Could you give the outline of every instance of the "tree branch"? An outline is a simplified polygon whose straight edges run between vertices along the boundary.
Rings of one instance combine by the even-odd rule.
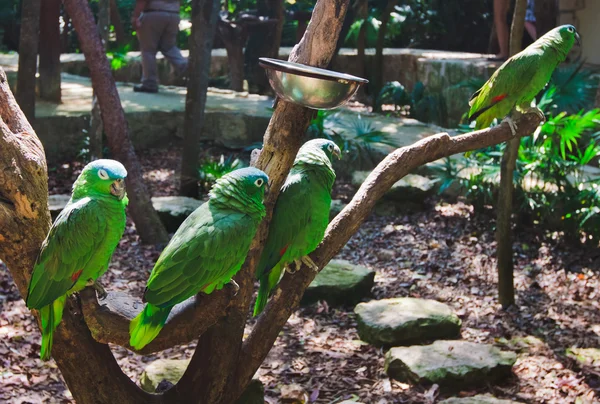
[[[368,216],[377,201],[390,189],[393,184],[419,166],[455,154],[490,146],[504,142],[512,138],[512,134],[507,122],[496,127],[453,137],[445,133],[440,133],[424,139],[412,145],[398,149],[386,157],[373,171],[364,182],[348,205],[331,221],[321,245],[310,256],[321,269],[339,252]],[[285,274],[280,284],[248,338],[244,341],[238,363],[244,365],[237,367],[236,384],[230,387],[230,391],[240,392],[257,370],[270,350],[282,328],[293,311],[297,309],[304,292],[317,274],[305,266],[294,274]],[[540,118],[535,114],[527,114],[517,121],[519,137],[531,134],[540,123]]]
[[[187,300],[175,306],[171,312],[166,323],[158,337],[137,353],[147,354],[164,350],[177,345],[188,343],[196,339],[220,319],[224,316],[233,296],[233,290],[229,287],[222,290],[213,292],[210,296],[198,295]],[[99,302],[96,297],[95,291],[91,288],[87,288],[80,292],[81,305],[85,320],[95,340],[105,344],[112,343],[133,350],[129,345],[129,322],[145,307],[143,303],[122,292],[109,292],[106,298]]]

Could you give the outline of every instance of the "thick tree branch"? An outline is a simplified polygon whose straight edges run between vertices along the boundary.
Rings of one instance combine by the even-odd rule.
[[[175,306],[161,332],[155,340],[138,352],[142,354],[147,354],[167,349],[177,345],[188,343],[196,339],[223,316],[233,296],[233,288],[225,288],[220,291],[216,291],[209,296],[199,295],[189,299],[182,303]],[[107,297],[99,302],[93,289],[87,288],[80,293],[82,310],[87,324],[95,340],[105,344],[112,343],[131,349],[129,345],[129,322],[145,307],[143,303],[122,292],[109,292]]]
[[[450,137],[447,133],[441,133],[424,139],[412,145],[398,149],[386,157],[367,178],[348,205],[330,224],[322,242],[311,257],[321,269],[339,252],[368,216],[375,204],[393,184],[419,166],[451,155],[494,145],[511,139],[512,135],[508,124],[504,123],[499,126],[454,137]],[[301,270],[292,275],[286,274],[248,338],[244,341],[239,361],[243,365],[238,367],[235,380],[237,384],[229,388],[237,391],[247,384],[265,358],[275,341],[281,329],[293,311],[297,309],[305,290],[317,274],[304,266]],[[535,114],[527,114],[517,121],[519,137],[531,134],[540,123],[540,118]]]

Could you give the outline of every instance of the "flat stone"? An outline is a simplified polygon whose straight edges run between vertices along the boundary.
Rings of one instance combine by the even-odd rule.
[[[184,220],[196,209],[204,202],[193,198],[178,196],[165,196],[163,197],[152,197],[151,200],[154,208],[157,212],[161,220],[165,226],[168,232],[175,232]],[[49,195],[49,200],[50,212],[54,220],[70,199],[70,195],[63,194]]]
[[[405,382],[425,384],[436,384],[454,389],[466,388],[470,386],[479,386],[484,383],[493,383],[509,376],[517,357],[514,352],[503,351],[492,345],[461,341],[451,341],[439,340],[430,345],[405,347],[394,347],[387,352],[385,360],[385,370],[389,377]]]
[[[596,368],[600,367],[600,349],[596,348],[583,348],[571,347],[566,350],[566,355],[576,360],[580,365],[596,367]]]
[[[436,181],[421,175],[415,174],[408,174],[393,185],[386,193],[382,199],[401,204],[405,203],[418,204],[422,204],[426,198],[435,193]],[[358,187],[364,182],[370,173],[370,171],[357,171],[353,173],[351,182],[353,186]]]
[[[190,360],[158,359],[147,366],[144,370],[140,378],[140,385],[145,392],[154,393],[159,389],[159,391],[164,391],[163,386],[169,387],[176,384],[180,380],[188,366]],[[248,386],[242,395],[234,404],[264,404],[264,387],[258,379],[253,379]]]
[[[332,260],[316,277],[306,290],[302,300],[302,304],[310,304],[324,299],[330,305],[354,305],[362,299],[371,295],[371,290],[374,284],[375,271],[360,265],[356,265],[344,260]]]
[[[153,197],[151,198],[153,206],[169,233],[175,232],[186,218],[204,202],[193,198],[178,196],[164,196],[162,197]]]
[[[508,399],[500,399],[488,394],[482,394],[469,397],[454,397],[438,402],[438,404],[521,404],[523,403],[515,401]]]
[[[430,340],[456,338],[460,336],[461,321],[448,305],[434,300],[411,298],[392,298],[372,301],[358,304],[354,310],[357,316],[358,333],[362,340],[377,346],[390,346],[407,345],[415,343],[422,343]]]
[[[64,208],[70,199],[71,195],[65,194],[56,194],[54,195],[49,195],[48,200],[50,213],[53,221],[55,220],[58,215]]]

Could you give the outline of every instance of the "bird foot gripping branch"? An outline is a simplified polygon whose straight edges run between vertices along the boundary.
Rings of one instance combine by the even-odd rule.
[[[509,126],[513,137],[516,137],[518,128],[516,123],[510,116],[506,116],[502,121],[502,122],[506,122]]]

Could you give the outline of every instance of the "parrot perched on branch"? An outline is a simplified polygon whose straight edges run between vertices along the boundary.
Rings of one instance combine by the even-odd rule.
[[[220,289],[230,281],[237,287],[232,278],[240,269],[249,250],[251,242],[265,213],[263,198],[268,179],[265,173],[255,168],[243,168],[232,172],[220,178],[215,184],[209,194],[209,200],[194,211],[181,225],[158,259],[149,278],[144,295],[144,300],[147,304],[142,311],[130,324],[130,345],[137,350],[141,349],[155,338],[163,327],[172,308],[177,304],[201,292],[209,294],[215,289]]]
[[[300,149],[275,205],[267,239],[255,273],[261,283],[254,309],[254,317],[262,312],[267,303],[269,295],[279,281],[284,268],[294,262],[298,268],[304,263],[315,270],[319,269],[308,256],[322,240],[329,221],[332,188],[335,180],[335,173],[332,166],[332,156],[341,157],[340,149],[334,142],[324,139],[315,139],[307,142]]]
[[[535,96],[541,91],[550,79],[556,67],[565,60],[575,42],[580,45],[580,37],[573,25],[562,25],[551,30],[525,49],[507,60],[478,91],[473,94],[470,101],[469,121],[476,120],[476,129],[481,129],[489,126],[495,118],[500,119],[506,117],[514,137],[516,134],[516,126],[509,115],[514,108],[523,113],[531,111],[530,105]],[[535,107],[533,111],[544,117],[543,113]]]
[[[96,281],[107,269],[113,252],[124,232],[126,221],[125,208],[128,202],[126,194],[124,180],[127,175],[125,167],[117,161],[104,159],[94,161],[86,165],[74,184],[71,198],[56,219],[43,243],[34,267],[26,301],[27,308],[38,310],[40,314],[42,337],[40,356],[42,360],[50,359],[54,331],[62,319],[63,309],[68,295],[81,290],[87,286],[94,286],[103,295],[107,294]]]

